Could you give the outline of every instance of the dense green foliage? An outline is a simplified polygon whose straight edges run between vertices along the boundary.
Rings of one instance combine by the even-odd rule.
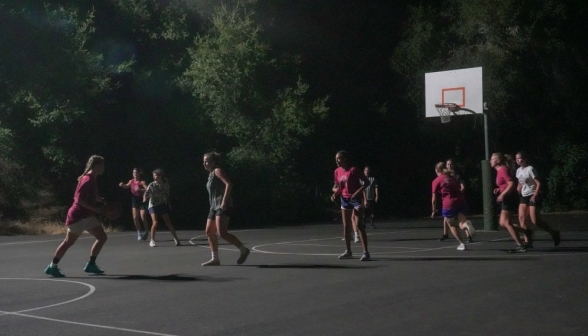
[[[382,212],[397,215],[422,214],[427,207],[433,163],[451,157],[461,163],[462,173],[469,182],[467,197],[472,209],[480,209],[480,161],[483,157],[483,138],[479,120],[464,117],[442,126],[435,120],[424,120],[424,73],[479,65],[484,68],[484,96],[489,105],[491,151],[513,153],[522,149],[534,155],[536,166],[547,180],[549,209],[587,208],[585,131],[588,121],[582,91],[588,84],[588,43],[580,32],[585,31],[588,5],[581,1],[496,0],[481,2],[458,0],[413,2],[305,0],[218,1],[214,0],[107,0],[94,3],[80,0],[27,1],[6,0],[0,6],[0,208],[9,215],[27,215],[21,211],[44,195],[54,195],[54,204],[68,206],[77,177],[90,154],[105,155],[108,167],[101,183],[101,194],[126,201],[127,196],[116,184],[129,179],[132,167],[163,168],[171,181],[175,218],[190,225],[201,220],[206,209],[205,172],[201,167],[203,153],[213,150],[224,153],[226,167],[235,182],[236,222],[298,221],[313,218],[333,207],[328,200],[335,152],[344,148],[354,153],[357,165],[372,164],[382,183]]]

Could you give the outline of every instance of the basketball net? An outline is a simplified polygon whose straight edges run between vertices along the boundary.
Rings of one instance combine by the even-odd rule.
[[[451,120],[451,114],[459,110],[459,106],[455,104],[449,103],[447,104],[435,104],[436,109],[440,116],[441,122],[442,123],[449,123]]]

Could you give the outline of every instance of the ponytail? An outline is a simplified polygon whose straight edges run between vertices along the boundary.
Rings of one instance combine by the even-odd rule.
[[[96,165],[104,162],[104,158],[101,156],[96,155],[92,155],[89,159],[86,165],[84,172],[79,176],[77,180],[80,181],[83,177],[85,175],[96,166]]]

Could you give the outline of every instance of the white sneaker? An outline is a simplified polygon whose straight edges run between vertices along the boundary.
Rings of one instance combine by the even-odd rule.
[[[137,240],[140,241],[142,240],[142,237],[143,233],[139,232],[137,232]]]
[[[354,238],[354,242],[356,243],[360,242],[359,236],[357,235],[355,235]]]
[[[157,246],[154,240],[151,240],[149,244],[150,247],[156,247]]]
[[[468,220],[465,222],[469,233],[471,237],[474,237],[476,233],[476,229],[473,226],[472,222],[469,220]]]
[[[461,244],[457,247],[457,251],[458,250],[462,251],[466,249],[465,243],[464,245],[463,243]]]

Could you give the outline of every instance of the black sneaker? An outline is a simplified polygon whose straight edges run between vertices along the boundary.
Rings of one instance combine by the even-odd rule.
[[[531,249],[533,248],[533,244],[530,242],[526,242],[528,243],[523,243],[524,248],[527,249]]]
[[[444,234],[445,235],[441,235],[443,236],[437,240],[441,241],[446,241],[444,240],[448,239],[448,235]]]
[[[554,246],[559,246],[561,241],[560,231],[555,231],[552,237],[553,238]]]
[[[527,249],[522,245],[518,245],[516,248],[509,250],[509,253],[522,253],[527,252]]]
[[[527,235],[528,243],[525,243],[532,248],[533,242],[533,234],[534,234],[533,230],[529,229],[528,228],[525,232],[526,237]]]

